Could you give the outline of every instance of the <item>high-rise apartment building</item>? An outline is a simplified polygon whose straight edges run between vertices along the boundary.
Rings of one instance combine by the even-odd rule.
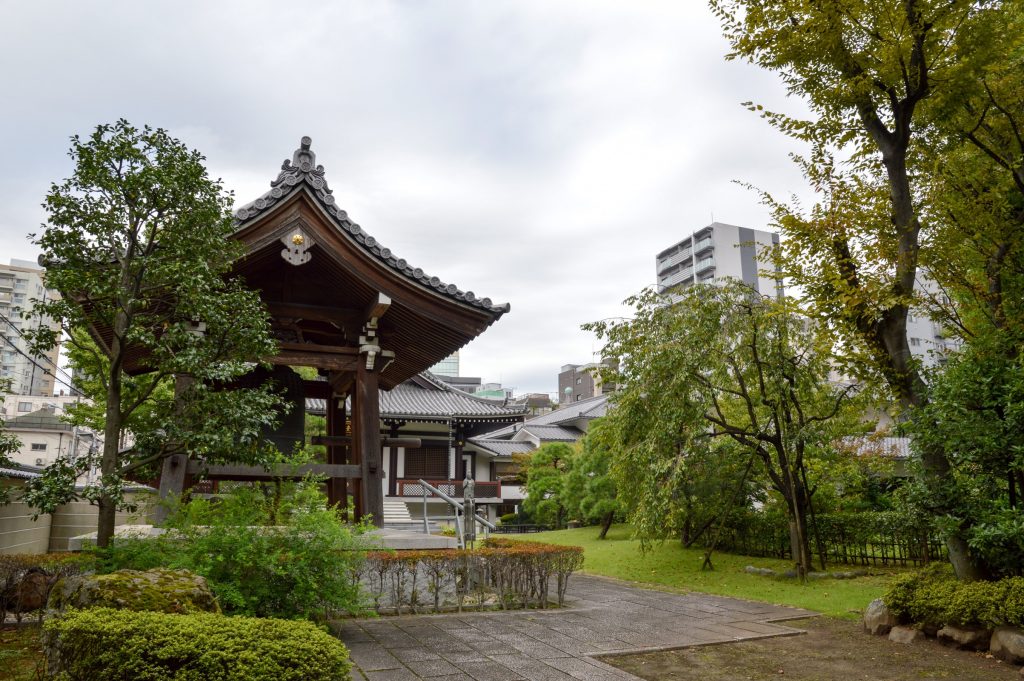
[[[614,360],[609,359],[599,363],[595,362],[581,365],[569,364],[562,366],[558,378],[559,393],[558,397],[560,405],[565,405],[571,402],[581,401],[613,391],[616,386],[603,384],[599,371],[602,366],[614,366]]]
[[[659,253],[656,257],[656,269],[658,290],[662,292],[677,286],[684,287],[697,283],[730,277],[740,280],[764,295],[782,296],[783,290],[781,279],[763,276],[763,271],[772,269],[769,254],[772,248],[780,242],[776,233],[717,222],[713,222]]]
[[[30,353],[27,343],[22,336],[23,331],[46,324],[53,324],[50,320],[37,317],[22,318],[22,313],[30,309],[34,299],[42,300],[52,298],[58,295],[54,290],[45,288],[44,271],[32,262],[12,259],[9,265],[0,265],[0,379],[9,379],[11,383],[9,394],[51,396],[54,392],[59,356],[59,346],[44,355],[34,356]]]

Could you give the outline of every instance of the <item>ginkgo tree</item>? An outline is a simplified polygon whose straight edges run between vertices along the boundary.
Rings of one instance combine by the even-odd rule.
[[[994,96],[995,74],[1021,72],[1021,0],[851,0],[844,2],[816,2],[809,0],[709,0],[733,49],[730,58],[742,59],[779,74],[789,93],[806,103],[811,115],[803,120],[748,104],[780,130],[811,147],[809,153],[795,158],[818,196],[813,206],[790,205],[765,195],[783,235],[779,264],[785,277],[804,292],[807,312],[834,331],[844,369],[861,378],[881,376],[901,411],[900,418],[919,418],[930,401],[929,384],[908,342],[907,325],[911,307],[924,302],[918,284],[923,264],[944,288],[942,261],[957,259],[957,251],[943,242],[938,226],[950,216],[928,194],[962,142],[970,142],[996,163],[998,144],[977,144],[989,136],[987,128],[1013,100]],[[958,511],[953,452],[935,439],[918,446],[922,482],[930,493],[932,515],[959,519],[943,525],[950,559],[959,577],[974,580],[990,573],[984,561],[968,544],[972,519]]]

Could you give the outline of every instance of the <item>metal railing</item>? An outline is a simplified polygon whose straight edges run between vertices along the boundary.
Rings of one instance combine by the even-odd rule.
[[[459,497],[463,495],[463,480],[441,480],[426,480],[431,486],[452,497]],[[412,479],[398,479],[396,492],[397,496],[404,497],[408,496],[417,497],[423,495],[423,489],[421,485],[422,480]],[[477,498],[501,498],[501,483],[494,481],[476,481],[475,485]]]
[[[417,482],[423,487],[423,502],[424,532],[429,535],[429,525],[427,507],[428,491],[432,493],[446,502],[452,507],[455,519],[457,537],[459,548],[465,548],[465,540],[463,528],[463,522],[464,510],[463,503],[449,496],[426,481],[421,479]],[[487,535],[486,530],[496,530],[496,526],[478,515],[474,514],[472,519],[485,527],[485,539]]]

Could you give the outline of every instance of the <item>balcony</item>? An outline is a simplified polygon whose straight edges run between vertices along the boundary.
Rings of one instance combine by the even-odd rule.
[[[475,481],[474,497],[478,499],[501,499],[501,482]],[[463,480],[431,480],[425,481],[449,496],[459,500],[463,499]],[[397,496],[404,497],[422,498],[424,489],[417,479],[398,479],[396,488]],[[438,498],[433,493],[428,493],[428,497]]]
[[[659,274],[672,266],[689,259],[691,255],[691,250],[688,248],[670,256],[664,260],[659,262],[658,265]]]
[[[693,273],[693,268],[688,268],[673,274],[661,281],[659,283],[662,289],[670,288],[681,283],[688,283]]]
[[[715,261],[714,257],[707,257],[698,261],[694,270],[698,273],[700,273],[714,267],[715,265]]]
[[[13,278],[0,278],[0,290],[9,290],[13,288],[14,281]]]
[[[693,253],[699,253],[713,247],[713,239],[709,236],[697,241],[693,249]]]

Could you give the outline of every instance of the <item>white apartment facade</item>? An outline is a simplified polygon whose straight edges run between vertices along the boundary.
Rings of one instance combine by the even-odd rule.
[[[8,393],[18,395],[50,396],[54,394],[59,354],[59,346],[42,356],[34,356],[29,352],[27,343],[21,335],[24,330],[53,323],[49,320],[36,317],[22,319],[22,312],[30,308],[34,299],[42,300],[54,297],[59,294],[45,286],[43,269],[28,261],[11,259],[10,265],[0,265],[0,378],[11,381]]]
[[[717,222],[713,222],[660,252],[656,257],[656,270],[658,291],[663,292],[674,287],[686,287],[697,283],[710,282],[729,277],[742,281],[764,295],[782,296],[783,288],[781,279],[763,275],[764,271],[774,269],[770,259],[770,252],[780,241],[777,233]]]

